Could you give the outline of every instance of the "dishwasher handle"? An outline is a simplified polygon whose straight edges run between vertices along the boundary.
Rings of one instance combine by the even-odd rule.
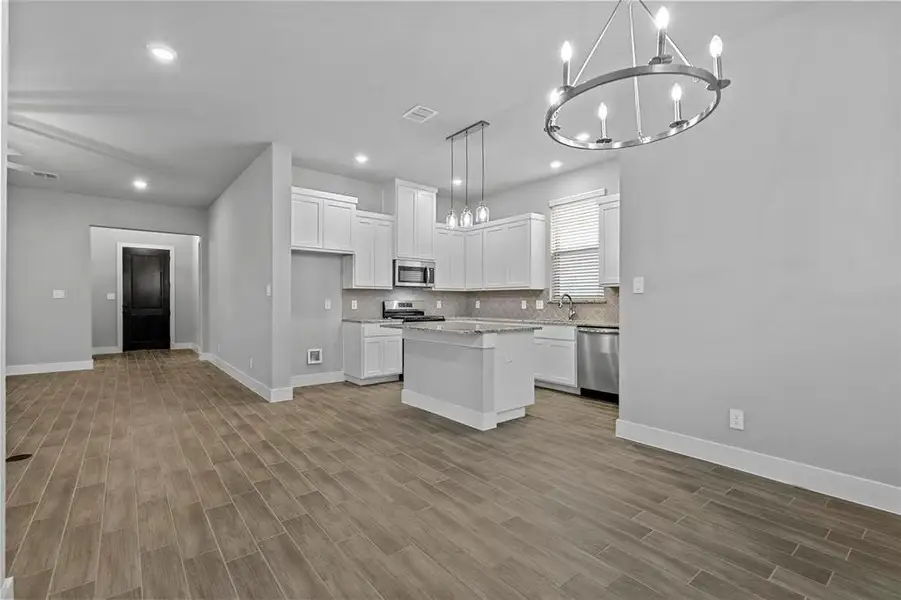
[[[577,330],[580,333],[594,334],[617,335],[620,333],[619,329],[609,328],[585,327],[578,327]]]

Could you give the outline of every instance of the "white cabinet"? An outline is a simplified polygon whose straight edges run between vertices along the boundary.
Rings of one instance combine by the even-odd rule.
[[[483,249],[484,229],[466,231],[464,235],[464,288],[467,290],[479,290],[484,289],[483,270]]]
[[[353,253],[353,232],[357,198],[302,188],[292,187],[291,233],[291,249],[343,253]]]
[[[400,259],[423,260],[435,260],[434,234],[436,219],[436,188],[395,180],[387,202],[387,207],[395,216],[395,257]]]
[[[465,289],[465,240],[463,231],[447,229],[444,225],[436,225],[434,241],[435,253],[435,290],[457,290],[461,291]]]
[[[538,214],[527,214],[499,221],[484,227],[482,273],[485,289],[545,289],[547,280],[546,262],[547,258],[547,246],[546,217]]]
[[[604,197],[603,201],[599,202],[599,281],[602,286],[619,286],[620,282],[620,199],[618,195]]]
[[[358,385],[365,385],[397,379],[402,370],[402,330],[385,328],[375,323],[363,323],[346,322],[342,324],[344,343],[344,363],[345,379]]]
[[[535,376],[536,384],[547,383],[574,388],[577,387],[576,339],[575,341],[576,330],[575,326],[545,326],[536,332],[534,340],[535,350]]]
[[[357,211],[352,232],[353,246],[353,255],[344,257],[343,262],[343,288],[348,289],[392,289],[393,220],[390,216],[362,211]]]

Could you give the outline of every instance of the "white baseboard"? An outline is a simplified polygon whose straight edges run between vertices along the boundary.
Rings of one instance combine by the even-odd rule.
[[[568,386],[545,381],[535,380],[535,386],[538,387],[562,392],[576,395],[580,395],[581,390],[577,387],[572,387]]]
[[[7,577],[4,581],[0,590],[0,600],[14,600],[14,584],[13,577]]]
[[[810,465],[747,450],[619,419],[616,424],[616,437],[707,461],[784,483],[897,514],[901,514],[901,488],[887,484]]]
[[[81,361],[54,363],[47,363],[24,365],[7,365],[6,375],[10,376],[15,375],[46,373],[88,370],[94,370],[94,360],[88,360],[86,361]]]
[[[344,379],[348,382],[352,383],[358,386],[365,386],[384,383],[399,381],[399,375],[389,375],[362,379],[350,375],[344,374]]]
[[[341,382],[345,380],[344,371],[327,372],[299,375],[294,375],[291,380],[292,387],[302,387],[320,385]]]
[[[279,402],[291,399],[293,391],[291,387],[270,389],[264,384],[236,368],[219,357],[210,353],[201,353],[200,360],[210,362],[225,373],[261,397],[269,402]]]
[[[497,414],[484,414],[474,410],[406,389],[402,389],[401,398],[403,404],[424,410],[481,431],[485,431],[496,428],[497,423]]]
[[[96,347],[92,348],[92,355],[95,356],[102,355],[117,354],[122,352],[117,346],[111,346],[109,347]]]
[[[172,350],[192,350],[199,355],[200,351],[199,347],[196,343],[188,342],[177,342],[170,345]]]

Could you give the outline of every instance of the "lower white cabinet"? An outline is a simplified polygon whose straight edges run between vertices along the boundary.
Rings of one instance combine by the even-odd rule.
[[[547,383],[573,388],[577,387],[576,338],[576,328],[572,326],[566,326],[546,325],[535,332],[535,376],[536,384]]]
[[[354,222],[353,237],[353,255],[343,257],[343,289],[392,289],[393,276],[392,272],[394,220],[391,216],[361,211],[357,211]]]
[[[601,285],[610,286],[619,286],[620,282],[620,198],[618,194],[611,196],[605,196],[599,203],[599,281]]]
[[[402,330],[381,327],[378,323],[364,323],[344,322],[342,326],[344,343],[344,371],[347,380],[358,385],[365,385],[387,381],[396,380],[398,375],[402,373]]]

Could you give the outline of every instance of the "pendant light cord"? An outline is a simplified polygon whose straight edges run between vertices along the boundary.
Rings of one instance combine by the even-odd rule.
[[[481,130],[481,157],[482,161],[481,178],[481,192],[480,205],[484,205],[484,192],[485,170],[485,162],[484,139],[484,132],[485,128],[483,127]]]
[[[450,146],[451,154],[451,190],[450,188],[451,196],[451,211],[454,207],[454,140],[452,137]]]
[[[468,130],[465,134],[465,153],[466,157],[465,162],[465,204],[468,208],[468,180],[469,182],[468,173],[468,168],[469,164],[468,157],[468,141],[469,133]]]

